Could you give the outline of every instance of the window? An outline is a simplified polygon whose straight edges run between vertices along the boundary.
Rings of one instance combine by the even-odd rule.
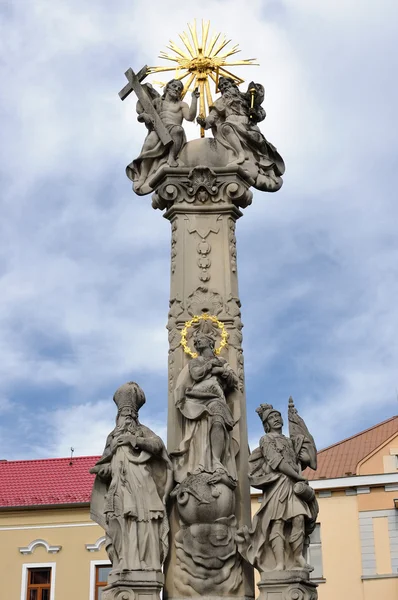
[[[107,581],[108,575],[111,569],[111,566],[105,565],[96,565],[95,568],[95,597],[94,595],[95,600],[101,600],[102,596],[102,592],[103,588],[107,585]]]
[[[27,600],[50,600],[51,586],[51,567],[28,568],[27,587]]]
[[[311,574],[311,579],[316,579],[323,578],[322,550],[320,530],[320,524],[316,524],[316,526],[313,532],[310,537],[310,544],[307,551],[307,561],[314,569]]]

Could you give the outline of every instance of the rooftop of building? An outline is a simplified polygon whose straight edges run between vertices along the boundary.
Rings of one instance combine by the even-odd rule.
[[[386,442],[393,436],[398,434],[398,415],[390,418],[352,436],[323,449],[318,452],[318,467],[316,471],[308,469],[304,472],[309,480],[328,479],[356,475],[359,463],[366,458]]]
[[[84,456],[72,458],[56,458],[12,461],[0,460],[0,509],[23,507],[74,505],[89,504],[94,477],[88,470],[98,461],[99,456]],[[357,475],[358,464],[398,433],[398,415],[391,418],[328,447],[318,452],[318,467],[316,471],[306,470],[306,476],[311,480],[336,478]]]
[[[89,469],[99,460],[98,455],[72,458],[56,458],[32,460],[0,461],[0,508],[80,504],[89,503],[94,479],[94,475],[90,474]]]

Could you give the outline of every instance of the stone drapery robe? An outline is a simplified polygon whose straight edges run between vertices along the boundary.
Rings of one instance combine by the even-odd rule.
[[[168,552],[168,521],[163,498],[172,481],[172,467],[162,440],[147,427],[140,424],[133,431],[117,426],[108,437],[103,455],[96,466],[104,468],[107,477],[97,476],[94,484],[91,501],[91,518],[103,527],[107,533],[106,546],[114,572],[130,570],[150,570],[161,571],[161,566]],[[127,433],[133,433],[140,438],[142,449],[134,448],[129,444],[117,446],[118,437]]]
[[[265,110],[261,107],[257,108],[257,118],[249,119],[249,106],[243,94],[239,93],[235,96],[225,95],[216,100],[210,110],[210,116],[214,118],[214,123],[212,130],[214,138],[232,154],[231,159],[237,158],[235,151],[231,146],[226,133],[226,128],[231,127],[239,139],[245,156],[245,162],[241,165],[256,181],[255,188],[266,191],[274,191],[282,185],[280,178],[286,170],[283,159],[276,149],[263,135],[258,127],[257,122],[265,118]]]
[[[238,379],[236,375],[225,359],[218,357],[219,365],[223,367],[223,374],[211,375],[209,361],[214,361],[214,356],[210,358],[199,356],[190,361],[181,372],[177,380],[175,392],[175,403],[184,418],[183,437],[179,449],[171,454],[175,471],[175,480],[179,483],[185,479],[189,474],[201,472],[214,473],[220,466],[214,459],[211,444],[210,433],[213,423],[217,422],[222,425],[224,438],[224,451],[222,459],[222,465],[232,480],[237,481],[237,475],[232,436],[234,420],[226,400],[226,392],[236,387]]]
[[[148,193],[153,189],[148,186],[148,181],[154,176],[161,166],[166,165],[169,154],[169,148],[164,145],[155,131],[150,128],[144,142],[140,155],[129,164],[126,168],[126,173],[129,179],[135,183],[135,192]],[[158,95],[157,97],[152,97],[152,103],[155,109],[159,114],[165,127],[173,138],[173,129],[182,129],[181,125],[168,121],[167,116],[162,109],[164,99]],[[143,114],[143,109],[141,103],[137,101],[137,112],[139,115]],[[141,176],[144,169],[146,173],[145,179],[137,188],[137,182],[141,181]],[[182,147],[186,144],[186,136],[184,131],[182,131],[183,136]]]
[[[305,447],[307,454],[311,455],[311,448],[309,448],[309,441],[300,436],[289,438],[281,434],[271,432],[263,436],[260,441],[260,447],[255,450],[250,458],[250,468],[249,481],[252,486],[263,490],[263,497],[261,505],[253,520],[251,535],[251,544],[247,550],[247,556],[250,562],[260,570],[272,570],[274,566],[274,558],[270,548],[272,522],[279,520],[287,523],[297,516],[303,515],[305,524],[305,535],[309,535],[314,529],[318,512],[317,499],[311,493],[311,488],[307,488],[311,499],[307,499],[297,495],[294,488],[296,482],[277,469],[282,459],[299,474],[301,469],[311,465],[299,457],[301,448]]]

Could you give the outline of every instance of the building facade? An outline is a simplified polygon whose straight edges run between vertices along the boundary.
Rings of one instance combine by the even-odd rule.
[[[105,585],[110,564],[104,548],[104,531],[89,518],[89,501],[94,477],[88,473],[99,457],[81,457],[73,459],[54,459],[31,461],[0,462],[0,506],[0,598],[10,600],[70,600],[73,590],[73,600],[100,600],[101,589]]]
[[[320,508],[317,526],[311,537],[308,560],[314,566],[313,579],[319,583],[318,594],[320,600],[334,600],[338,598],[350,600],[396,600],[398,596],[398,416],[388,420],[319,452],[317,472],[307,470],[306,474],[316,492]],[[252,497],[252,511],[256,511],[259,498]]]
[[[89,502],[93,480],[89,470],[99,457],[80,457],[72,459],[52,459],[29,461],[0,461],[0,598],[10,600],[70,600],[73,590],[73,600],[100,600],[110,566],[104,547],[104,531],[89,518]],[[388,420],[320,452],[318,471],[308,474],[318,498],[320,509],[317,526],[308,549],[308,559],[314,566],[313,579],[318,581],[319,600],[398,600],[398,416]],[[261,499],[257,491],[252,492],[252,511],[256,513]]]

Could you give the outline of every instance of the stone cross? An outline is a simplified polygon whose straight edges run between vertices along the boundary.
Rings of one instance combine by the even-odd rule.
[[[136,75],[130,67],[125,73],[128,82],[124,88],[118,93],[122,101],[133,91],[134,91],[145,112],[151,116],[153,120],[154,128],[165,147],[169,146],[173,141],[171,137],[146,93],[140,82],[146,77],[148,67],[145,65]]]

